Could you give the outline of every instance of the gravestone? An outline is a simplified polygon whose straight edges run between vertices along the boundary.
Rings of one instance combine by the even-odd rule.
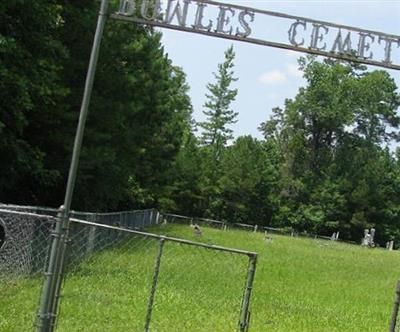
[[[194,224],[193,226],[194,234],[197,238],[198,237],[202,236],[202,231],[199,226],[200,225]]]
[[[373,228],[369,229],[365,229],[364,232],[364,236],[362,240],[362,246],[375,247],[374,239],[375,233],[375,229]]]
[[[267,243],[272,243],[273,239],[272,236],[269,236],[267,231],[265,229],[264,235],[264,239],[266,242]]]
[[[376,229],[372,228],[370,230],[371,240],[372,244],[374,244],[375,230]]]

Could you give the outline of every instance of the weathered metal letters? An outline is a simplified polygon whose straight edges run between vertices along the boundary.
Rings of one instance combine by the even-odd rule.
[[[136,0],[120,0],[119,12],[111,16],[114,18],[179,30],[204,34],[217,37],[231,39],[330,57],[395,69],[400,69],[400,64],[395,64],[400,62],[400,36],[393,35],[325,22],[273,12],[236,5],[224,4],[209,0]],[[263,37],[256,36],[256,28],[260,29],[260,18],[277,19],[290,19],[287,42],[278,42],[270,41]],[[267,33],[270,23],[267,19],[263,25],[262,33]]]

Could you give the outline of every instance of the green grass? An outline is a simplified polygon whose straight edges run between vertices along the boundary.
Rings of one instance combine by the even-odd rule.
[[[393,302],[395,282],[400,278],[400,252],[393,252],[319,240],[274,236],[272,243],[265,243],[263,235],[239,231],[222,231],[205,227],[203,237],[196,239],[188,226],[169,225],[152,231],[188,239],[259,252],[259,257],[251,306],[251,331],[387,331]],[[166,242],[164,249],[151,326],[151,331],[234,331],[237,325],[247,266],[247,258],[239,256]],[[68,275],[64,288],[58,331],[142,331],[158,243],[151,239],[133,239],[122,246],[99,253],[79,265]],[[33,316],[37,306],[41,279],[25,279],[0,285],[0,331],[27,331],[32,329]]]

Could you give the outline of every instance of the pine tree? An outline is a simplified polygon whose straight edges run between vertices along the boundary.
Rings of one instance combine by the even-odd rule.
[[[238,90],[230,88],[231,84],[237,80],[233,75],[234,60],[235,54],[232,45],[225,52],[225,59],[223,63],[218,65],[218,72],[213,74],[216,80],[214,84],[208,83],[207,88],[210,93],[206,94],[207,100],[204,106],[207,110],[202,112],[208,117],[205,122],[200,123],[200,126],[205,130],[202,134],[201,141],[203,145],[212,147],[215,153],[216,159],[220,155],[221,149],[223,149],[228,141],[233,138],[232,133],[233,132],[228,126],[235,123],[238,113],[233,111],[230,107],[230,104],[235,100]]]
[[[204,172],[202,181],[203,195],[206,199],[206,207],[205,216],[217,218],[220,217],[221,205],[222,203],[220,195],[221,191],[219,186],[219,182],[222,176],[221,167],[224,152],[228,141],[233,138],[232,131],[228,126],[236,122],[237,113],[230,108],[230,104],[234,101],[237,94],[237,89],[230,88],[231,84],[237,80],[233,75],[234,60],[235,54],[232,46],[225,51],[225,58],[223,63],[219,64],[217,73],[213,73],[216,81],[214,84],[209,83],[207,86],[209,92],[206,94],[207,100],[204,105],[205,108],[204,113],[207,117],[206,121],[199,124],[204,130],[199,141],[203,147],[202,151],[203,157],[203,166]]]

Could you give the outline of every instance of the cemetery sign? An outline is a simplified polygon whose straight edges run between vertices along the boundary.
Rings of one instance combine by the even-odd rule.
[[[155,26],[251,43],[318,55],[399,70],[400,66],[400,36],[343,25],[337,24],[296,16],[207,0],[121,0],[119,11],[111,16],[111,18]]]

